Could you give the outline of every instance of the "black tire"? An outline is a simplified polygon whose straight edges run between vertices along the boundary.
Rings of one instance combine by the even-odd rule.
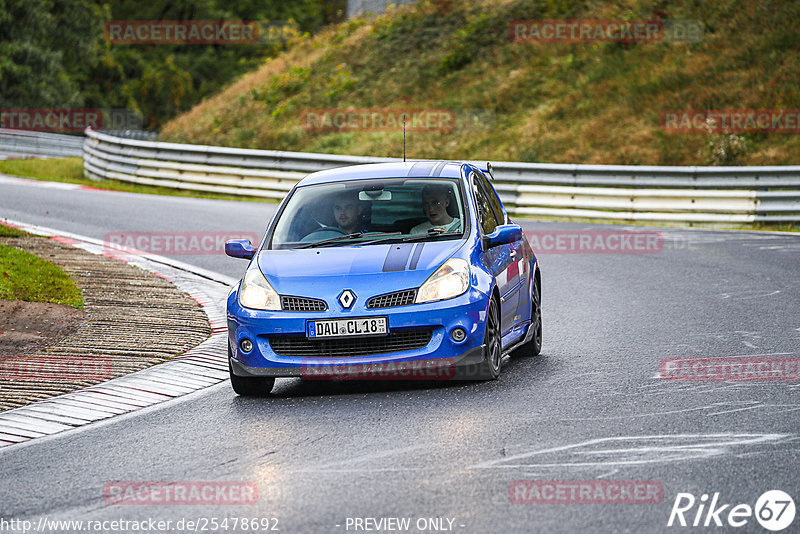
[[[535,329],[533,337],[526,343],[514,351],[515,355],[527,357],[533,357],[537,356],[541,353],[542,343],[542,325],[541,302],[541,292],[538,281],[535,277],[532,298],[531,320],[533,325],[531,328]]]
[[[229,369],[231,384],[235,393],[241,396],[254,397],[261,397],[266,396],[270,393],[274,386],[275,381],[275,377],[242,377],[234,375],[230,361],[231,355],[231,351],[229,346],[228,350],[229,362]]]
[[[499,308],[496,298],[491,298],[487,316],[486,331],[484,341],[484,359],[478,368],[478,375],[481,380],[495,380],[499,377],[500,373],[502,357],[502,342],[500,326],[500,317]]]

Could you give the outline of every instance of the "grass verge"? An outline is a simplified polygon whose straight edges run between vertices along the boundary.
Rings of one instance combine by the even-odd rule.
[[[83,309],[83,300],[81,291],[67,274],[59,267],[32,254],[2,243],[9,238],[28,236],[25,232],[0,224],[0,298],[7,300],[18,300],[32,302],[52,303],[65,305],[78,309]]]

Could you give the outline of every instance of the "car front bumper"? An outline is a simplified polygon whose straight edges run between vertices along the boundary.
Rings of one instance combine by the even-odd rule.
[[[329,378],[359,377],[381,379],[439,379],[443,378],[468,379],[484,359],[483,345],[488,296],[472,287],[464,294],[455,298],[437,302],[379,309],[329,310],[321,313],[309,312],[271,312],[243,308],[238,301],[238,291],[233,291],[228,300],[228,326],[231,370],[238,376]],[[430,339],[425,346],[396,352],[374,354],[301,357],[275,353],[269,339],[283,336],[305,339],[307,321],[314,319],[332,319],[387,316],[389,333],[425,329],[431,331]],[[455,341],[450,334],[457,328],[463,329],[467,334],[464,340]],[[252,342],[253,348],[248,352],[242,351],[241,344],[246,338]]]

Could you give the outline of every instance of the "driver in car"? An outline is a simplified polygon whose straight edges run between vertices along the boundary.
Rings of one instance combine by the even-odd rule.
[[[410,234],[423,234],[435,228],[447,233],[462,231],[462,224],[460,218],[450,216],[447,209],[451,202],[448,193],[450,187],[443,185],[433,185],[429,184],[424,187],[422,191],[422,200],[423,210],[428,220],[412,228]]]
[[[333,203],[333,213],[337,228],[346,234],[369,231],[368,211],[366,202],[359,200],[359,192],[356,190],[350,190],[336,196]]]

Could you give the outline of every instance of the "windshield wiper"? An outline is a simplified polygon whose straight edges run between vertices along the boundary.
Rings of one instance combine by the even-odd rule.
[[[302,245],[294,248],[301,249],[310,248],[327,244],[361,237],[365,233],[361,232],[353,232],[355,233],[346,234],[323,240]]]
[[[461,236],[463,232],[447,232],[441,229],[432,228],[424,234],[419,234],[411,235],[406,237],[401,240],[403,242],[408,242],[434,237],[442,237],[457,236]]]
[[[388,235],[393,235],[394,237],[388,237],[372,241],[365,242],[368,244],[379,244],[385,242],[409,242],[419,240],[425,238],[437,237],[448,236],[446,237],[455,236],[461,236],[462,232],[444,232],[444,230],[438,229],[432,229],[424,234],[407,235],[406,237],[400,238],[395,236],[403,235],[400,231],[393,234],[385,234]]]
[[[374,235],[381,238],[364,241],[357,244],[361,245],[368,244],[370,245],[381,243],[385,241],[393,241],[397,239],[397,235],[398,237],[404,234],[401,232],[385,232],[387,233],[366,234],[366,236],[370,236]]]
[[[300,249],[319,247],[359,238],[365,236],[374,236],[378,237],[400,235],[400,232],[388,233],[378,232],[374,233],[368,232],[355,232],[348,234],[342,235],[316,242],[306,244],[293,248]],[[367,241],[364,243],[372,243],[372,241]]]

